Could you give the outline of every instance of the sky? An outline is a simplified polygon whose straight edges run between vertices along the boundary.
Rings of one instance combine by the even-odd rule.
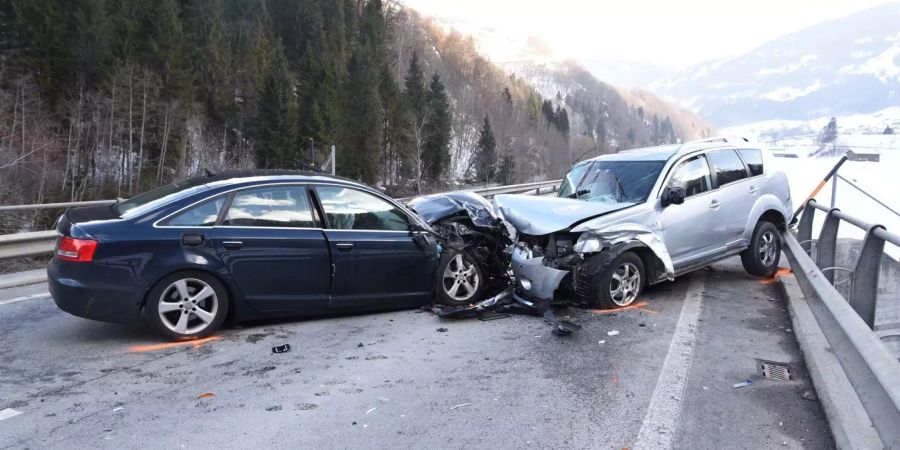
[[[501,34],[523,39],[530,35],[536,36],[549,46],[559,57],[580,59],[612,59],[653,63],[676,67],[685,67],[701,62],[745,53],[774,38],[887,2],[883,0],[629,0],[610,1],[590,0],[400,0],[405,4],[425,14],[448,19],[464,20],[474,26],[495,28]]]

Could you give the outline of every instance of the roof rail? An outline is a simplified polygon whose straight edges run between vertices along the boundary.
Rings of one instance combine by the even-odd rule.
[[[718,142],[726,143],[741,142],[748,143],[751,141],[745,137],[739,136],[716,136],[718,137],[713,137],[690,141],[685,144],[711,143]]]

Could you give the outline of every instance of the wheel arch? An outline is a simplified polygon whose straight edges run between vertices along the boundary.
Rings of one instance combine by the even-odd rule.
[[[667,279],[665,264],[657,254],[652,249],[642,242],[636,240],[632,240],[627,242],[612,246],[609,250],[610,253],[608,261],[611,261],[623,253],[630,251],[637,254],[643,264],[646,275],[646,285],[656,284]]]

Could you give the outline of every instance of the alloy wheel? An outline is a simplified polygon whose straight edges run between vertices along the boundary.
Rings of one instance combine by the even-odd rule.
[[[615,305],[622,307],[627,306],[634,302],[639,292],[641,285],[641,276],[637,267],[632,262],[624,262],[614,271],[610,279],[609,292],[610,298]]]
[[[777,256],[777,246],[776,237],[774,233],[770,231],[766,231],[761,236],[758,248],[758,256],[760,261],[764,267],[769,267],[775,260]]]
[[[457,301],[463,302],[472,298],[478,290],[480,282],[479,276],[474,264],[470,261],[463,257],[463,254],[457,254],[447,265],[442,276],[442,285],[447,296]]]
[[[218,314],[219,301],[214,289],[204,281],[193,278],[185,278],[174,282],[164,289],[159,301],[158,313],[163,325],[173,332],[183,335],[191,335],[201,332],[211,324]]]

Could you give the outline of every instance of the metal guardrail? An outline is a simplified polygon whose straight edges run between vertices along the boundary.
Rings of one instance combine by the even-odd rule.
[[[55,245],[56,231],[27,232],[7,235],[0,235],[0,259],[31,256],[37,256],[52,253]],[[506,186],[476,189],[468,190],[490,198],[495,195],[517,193],[538,195],[558,191],[561,180],[548,181]],[[35,210],[46,209],[56,209],[114,204],[116,200],[101,200],[97,201],[0,206],[0,212]],[[397,201],[406,202],[415,197],[401,198]]]
[[[798,226],[798,239],[785,232],[786,251],[796,274],[821,300],[821,307],[812,309],[821,329],[886,448],[900,447],[900,364],[873,332],[878,282],[885,241],[900,246],[900,235],[889,232],[883,226],[870,224],[842,212],[838,209],[824,206],[811,199],[806,206]],[[837,232],[842,220],[866,231],[866,238],[854,269],[850,298],[846,300],[834,287],[834,275]],[[813,219],[817,210],[828,213],[818,238],[816,262],[808,255],[812,242]]]

